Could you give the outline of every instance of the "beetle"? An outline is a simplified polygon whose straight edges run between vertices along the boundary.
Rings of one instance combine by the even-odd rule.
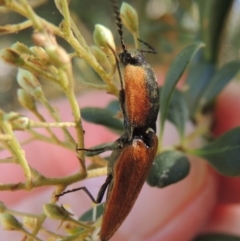
[[[132,140],[124,145],[121,149],[112,153],[111,158],[108,164],[108,174],[107,181],[110,176],[111,178],[108,188],[107,196],[102,220],[102,224],[100,234],[101,241],[105,241],[109,240],[125,219],[131,210],[141,190],[154,159],[157,151],[158,141],[157,137],[153,130],[148,129],[144,136],[134,136]]]
[[[124,43],[123,38],[122,22],[121,19],[116,0],[111,0],[113,7],[116,19],[116,23],[118,27],[118,31],[122,48],[122,52],[118,54],[120,61],[124,67],[124,84],[120,83],[123,87],[120,91],[120,101],[123,112],[124,118],[124,128],[129,141],[134,135],[138,135],[145,131],[149,128],[152,128],[156,133],[156,122],[159,110],[159,93],[156,75],[151,67],[147,62],[143,54],[144,52],[156,54],[156,51],[149,45],[143,41],[139,39],[139,41],[146,45],[150,50],[132,49],[127,49]],[[121,82],[121,74],[119,70],[120,80]]]
[[[157,151],[158,139],[154,131],[150,128],[140,136],[134,136],[131,141],[127,141],[124,135],[115,141],[113,151],[109,159],[107,177],[104,183],[101,187],[97,196],[96,201],[86,187],[82,187],[70,190],[57,195],[58,197],[70,192],[80,190],[84,190],[94,203],[101,203],[106,190],[108,189],[104,209],[100,234],[101,241],[106,241],[110,239],[123,222],[130,212],[142,188]],[[86,150],[88,149],[78,149],[78,151]],[[91,149],[87,150],[91,152]]]
[[[97,203],[101,202],[107,189],[106,203],[105,203],[100,234],[101,241],[108,241],[120,226],[128,215],[132,208],[141,190],[156,154],[158,145],[158,139],[156,135],[156,123],[159,107],[159,94],[156,76],[151,67],[146,61],[143,52],[156,53],[154,49],[146,43],[141,40],[139,40],[151,49],[149,50],[131,49],[127,49],[123,41],[122,24],[116,1],[111,0],[114,10],[116,16],[116,20],[122,48],[122,52],[118,54],[118,58],[125,68],[124,73],[124,82],[122,79],[118,61],[116,61],[120,78],[121,88],[119,95],[120,102],[124,118],[124,126],[125,132],[120,138],[116,140],[112,146],[108,146],[97,150],[91,149],[77,149],[77,151],[87,151],[97,154],[107,150],[113,150],[109,160],[107,177],[104,183],[101,187],[97,196],[96,201],[86,187],[79,188],[64,192],[57,197],[66,193],[82,189],[87,193],[93,202]]]

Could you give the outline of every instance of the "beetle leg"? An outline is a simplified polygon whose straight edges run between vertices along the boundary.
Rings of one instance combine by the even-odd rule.
[[[112,180],[113,176],[112,175],[108,175],[105,181],[101,187],[98,193],[96,201],[98,202],[96,203],[101,203],[102,200],[106,190]]]
[[[77,191],[82,190],[89,196],[92,201],[92,202],[96,204],[101,203],[102,199],[107,188],[112,179],[112,175],[108,175],[105,182],[104,183],[101,187],[97,196],[97,197],[96,201],[95,199],[88,189],[84,186],[84,187],[77,188],[65,191],[57,195],[54,196],[59,197],[65,195],[65,194]]]
[[[83,151],[87,152],[84,154],[87,156],[94,156],[102,153],[106,151],[111,151],[117,148],[116,143],[114,142],[108,142],[110,143],[105,143],[94,147],[92,148],[87,149],[85,148],[78,148],[78,146],[76,146],[76,152]]]

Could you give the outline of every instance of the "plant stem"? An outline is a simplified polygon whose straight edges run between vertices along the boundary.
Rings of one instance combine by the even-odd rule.
[[[13,154],[17,159],[22,168],[23,168],[26,179],[27,180],[26,185],[26,189],[29,190],[32,188],[32,176],[30,168],[26,159],[25,156],[24,152],[21,147],[18,141],[14,135],[11,125],[11,124],[6,121],[2,121],[1,123],[1,127],[2,127],[6,134],[12,136],[12,138],[13,139],[9,140],[9,144],[11,147],[11,151]]]

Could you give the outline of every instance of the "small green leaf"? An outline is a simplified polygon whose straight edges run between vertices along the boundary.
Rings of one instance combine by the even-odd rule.
[[[113,115],[117,115],[117,114],[120,110],[121,112],[119,102],[118,100],[114,100],[112,101],[107,105],[107,109],[111,111],[113,113],[115,114]]]
[[[214,233],[210,234],[204,234],[200,235],[192,241],[240,241],[240,237],[239,237],[232,235],[220,233]]]
[[[219,172],[224,175],[229,176],[240,176],[240,127],[238,127],[233,129],[221,136],[217,139],[216,140],[200,149],[192,150],[191,153],[199,156],[204,158]]]
[[[188,119],[189,115],[188,107],[185,99],[182,92],[176,89],[173,92],[172,99],[170,100],[169,107],[166,118],[175,125],[179,132],[181,138],[183,137],[185,129],[185,125]]]
[[[208,85],[201,98],[201,104],[205,104],[208,103],[214,99],[221,91],[232,78],[237,74],[240,69],[240,61],[236,60],[238,61],[232,61],[223,66],[220,70],[216,71],[215,75],[213,77],[210,81]]]
[[[91,222],[93,221],[93,208],[90,209],[83,214],[79,219],[79,221],[87,222]],[[96,217],[94,217],[94,218],[98,219],[103,213],[104,209],[104,203],[99,205],[96,208]]]
[[[172,184],[180,181],[185,178],[188,174],[190,169],[190,164],[188,159],[185,155],[178,151],[166,151],[162,153],[158,155],[157,155],[151,168],[147,179],[147,183],[151,186],[156,186],[162,188]]]
[[[199,62],[198,61],[195,63],[190,65],[190,66],[187,78],[185,84],[185,88],[188,90],[184,92],[184,95],[190,112],[190,116],[194,118],[195,111],[198,109],[199,105],[199,100],[203,92],[208,85],[210,80],[211,79],[214,72],[214,67],[211,63]]]
[[[91,123],[99,124],[108,127],[106,128],[110,128],[118,132],[122,132],[123,128],[123,124],[122,121],[116,118],[114,118],[114,113],[111,111],[107,109],[87,107],[88,108],[82,108],[81,111],[82,118],[87,121]]]
[[[183,73],[191,59],[197,51],[200,48],[204,46],[204,44],[202,43],[195,43],[188,46],[181,52],[180,52],[171,65],[168,71],[165,82],[162,88],[160,99],[161,113],[161,130],[163,134],[163,131],[164,123],[166,119],[170,101],[172,96],[173,91],[176,85]]]

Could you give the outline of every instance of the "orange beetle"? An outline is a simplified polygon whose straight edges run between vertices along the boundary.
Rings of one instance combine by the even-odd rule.
[[[116,0],[111,0],[115,13],[117,26],[122,48],[123,51],[119,54],[118,54],[120,61],[125,67],[124,72],[124,83],[122,83],[121,73],[119,72],[121,83],[122,88],[123,88],[120,92],[120,101],[124,116],[124,125],[126,134],[129,141],[134,135],[138,135],[145,131],[149,128],[152,128],[156,133],[156,122],[158,114],[159,108],[159,93],[156,75],[151,67],[147,62],[143,54],[144,52],[156,54],[156,51],[149,45],[143,41],[139,39],[139,41],[146,45],[150,50],[132,49],[126,49],[123,39],[122,23]]]

